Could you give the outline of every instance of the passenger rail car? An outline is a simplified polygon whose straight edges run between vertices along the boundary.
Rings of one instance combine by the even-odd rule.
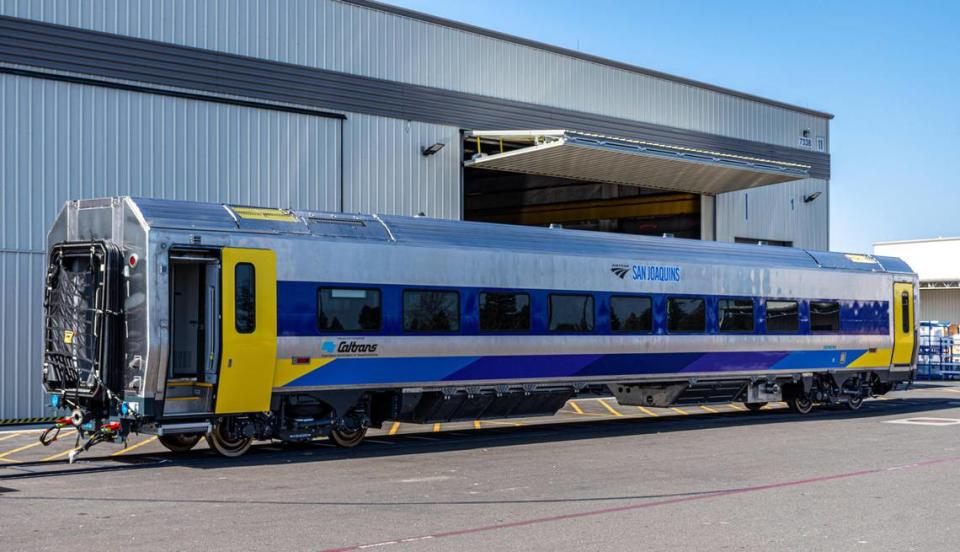
[[[170,450],[187,450],[204,437],[222,455],[242,455],[255,439],[303,441],[326,436],[345,448],[360,443],[367,428],[390,420],[425,423],[552,414],[580,393],[612,395],[623,405],[662,406],[740,401],[753,408],[784,399],[797,412],[808,412],[816,402],[858,407],[866,396],[883,393],[914,376],[917,279],[900,259],[796,249],[404,217],[310,212],[124,197],[69,202],[49,233],[43,380],[53,405],[71,413],[58,423],[76,425],[90,445],[103,440],[120,441],[131,431],[155,433]]]

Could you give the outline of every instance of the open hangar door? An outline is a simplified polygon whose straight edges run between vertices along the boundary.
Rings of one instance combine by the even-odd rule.
[[[702,196],[806,178],[809,167],[799,165],[567,130],[464,131],[464,220],[540,226],[559,224],[569,228],[697,239],[713,235],[713,228],[703,228],[702,220],[712,225],[713,213],[702,213]]]

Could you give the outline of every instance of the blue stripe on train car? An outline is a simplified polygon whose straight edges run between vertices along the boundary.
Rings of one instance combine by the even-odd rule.
[[[356,288],[360,289],[375,288],[381,291],[382,330],[374,332],[353,332],[359,335],[412,335],[402,330],[402,292],[406,289],[437,289],[457,291],[460,296],[461,322],[459,330],[454,332],[437,332],[433,335],[475,335],[480,333],[477,328],[476,299],[481,288],[468,288],[371,284],[336,284],[301,281],[277,281],[278,336],[317,336],[326,335],[317,328],[317,290],[322,287]],[[557,335],[547,330],[547,309],[545,305],[551,293],[572,293],[593,295],[595,299],[595,329],[591,332],[578,332],[587,335],[610,335],[608,304],[610,295],[631,295],[651,297],[653,301],[654,334],[666,333],[666,294],[619,294],[581,290],[550,290],[510,289],[509,291],[529,294],[532,302],[530,330],[523,333],[529,335]],[[884,335],[889,333],[889,301],[840,301],[840,332],[824,332],[854,335]],[[728,297],[681,294],[669,294],[669,297],[703,297],[708,305],[706,334],[718,335],[716,316],[717,299]],[[809,334],[809,300],[800,298],[800,331],[792,333],[798,335]],[[765,333],[763,298],[754,298],[756,320],[753,334],[761,335]],[[352,332],[337,332],[336,335],[350,335]],[[496,335],[496,332],[484,332],[484,335]]]
[[[553,378],[560,379],[598,376],[665,375],[680,375],[690,373],[716,373],[736,371],[748,371],[844,368],[862,356],[867,350],[829,350],[824,351],[615,354],[583,354],[567,355],[489,356],[338,358],[288,383],[284,387],[302,387],[336,385],[383,384],[416,382],[496,381]]]

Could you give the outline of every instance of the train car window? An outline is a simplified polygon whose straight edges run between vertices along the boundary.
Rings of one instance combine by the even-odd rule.
[[[480,330],[485,332],[508,331],[530,331],[530,298],[528,294],[520,293],[480,292],[479,297],[479,318]]]
[[[253,333],[256,327],[255,268],[251,263],[238,263],[235,267],[235,328],[238,333]]]
[[[557,332],[577,332],[592,331],[594,327],[594,300],[592,296],[586,295],[549,295],[549,330]]]
[[[816,332],[838,332],[840,329],[840,306],[838,302],[815,301],[810,301],[810,319],[811,331]]]
[[[722,332],[749,332],[754,330],[754,304],[752,300],[748,299],[721,299],[718,304],[718,318],[719,330]]]
[[[405,331],[424,332],[428,331],[449,332],[459,331],[460,324],[459,293],[451,291],[408,290],[403,292],[403,327]]]
[[[380,291],[376,289],[326,288],[319,288],[317,294],[317,322],[319,331],[348,332],[373,331],[379,330],[381,326],[381,300]]]
[[[667,326],[668,332],[706,332],[706,320],[705,303],[704,299],[698,298],[668,298]]]
[[[909,296],[907,292],[902,292],[901,297],[901,306],[902,312],[901,316],[902,322],[902,333],[906,334],[910,334],[910,317],[909,300]]]
[[[652,300],[648,297],[622,296],[612,296],[610,300],[610,320],[611,330],[617,332],[648,332],[652,330]]]
[[[799,331],[799,309],[797,301],[766,301],[766,328],[768,332],[794,332]]]

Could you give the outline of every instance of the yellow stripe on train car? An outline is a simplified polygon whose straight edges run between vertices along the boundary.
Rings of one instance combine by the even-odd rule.
[[[274,372],[273,387],[276,388],[282,387],[295,380],[307,374],[332,362],[337,359],[332,358],[309,358],[306,362],[300,361],[294,363],[294,360],[290,358],[281,358],[276,360],[276,367]]]
[[[846,368],[884,367],[889,366],[891,360],[892,348],[878,348],[880,349],[871,350],[865,353],[855,360],[846,366]]]

